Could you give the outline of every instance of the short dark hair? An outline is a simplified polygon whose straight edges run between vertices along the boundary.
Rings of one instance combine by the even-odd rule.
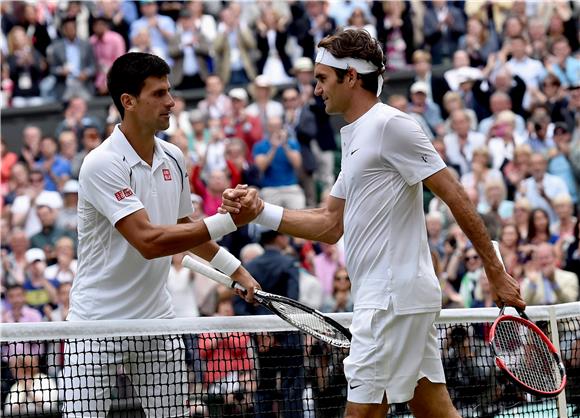
[[[375,39],[365,29],[347,29],[326,37],[319,42],[318,47],[322,47],[326,49],[334,56],[338,58],[345,58],[350,57],[369,61],[380,69],[376,72],[365,74],[358,74],[358,78],[362,79],[362,87],[366,90],[377,93],[378,83],[377,75],[382,74],[385,70],[386,59],[379,42]],[[333,67],[338,79],[339,84],[343,81],[348,70],[338,69]]]
[[[7,293],[15,289],[21,289],[22,291],[26,291],[25,290],[24,286],[18,283],[13,283],[15,284],[11,284],[6,287],[6,293]]]
[[[122,120],[124,117],[124,109],[121,102],[121,95],[125,93],[135,96],[139,96],[147,78],[150,77],[156,77],[160,78],[166,76],[170,73],[170,68],[164,60],[157,56],[152,54],[136,52],[132,52],[123,55],[115,60],[107,75],[107,86],[114,103],[120,113]]]

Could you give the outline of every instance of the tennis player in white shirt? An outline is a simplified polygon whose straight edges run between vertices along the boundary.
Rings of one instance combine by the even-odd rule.
[[[325,207],[305,210],[289,210],[266,203],[264,209],[254,221],[287,234],[334,244],[344,233],[346,264],[353,287],[354,311],[350,353],[343,363],[348,384],[348,399],[345,417],[385,417],[389,403],[408,402],[415,417],[459,417],[447,392],[434,321],[441,308],[440,287],[432,265],[427,238],[423,208],[422,183],[446,202],[483,260],[497,303],[524,308],[517,282],[505,272],[496,256],[486,229],[461,186],[450,173],[421,128],[408,115],[380,102],[384,65],[383,53],[377,41],[363,30],[346,30],[320,41],[315,68],[316,85],[315,93],[323,98],[328,114],[342,114],[349,124],[341,129],[342,147],[341,171]],[[238,202],[248,189],[240,188],[225,190],[222,210],[242,214],[248,201]]]
[[[211,241],[236,230],[236,223],[247,223],[253,216],[246,219],[220,214],[197,221],[189,219],[193,212],[184,156],[177,147],[156,137],[156,132],[168,128],[171,111],[174,105],[168,80],[170,69],[160,57],[143,53],[129,53],[117,59],[108,73],[108,87],[112,98],[122,117],[111,136],[85,158],[79,175],[78,232],[78,272],[72,288],[69,321],[171,318],[175,316],[166,283],[172,255],[189,249],[225,273],[231,274],[249,290],[246,300],[253,300],[253,289],[260,287],[236,258]],[[69,340],[66,347],[64,374],[65,397],[63,405],[66,417],[105,417],[111,404],[110,390],[115,384],[119,366],[129,378],[147,416],[164,417],[189,416],[186,408],[188,381],[184,360],[183,343],[179,337],[135,337],[110,339]],[[254,199],[256,216],[262,204]]]

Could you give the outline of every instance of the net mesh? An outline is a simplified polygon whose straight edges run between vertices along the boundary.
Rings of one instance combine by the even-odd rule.
[[[0,329],[2,346],[2,407],[4,415],[61,416],[63,408],[80,416],[127,417],[152,416],[237,417],[273,417],[330,418],[343,416],[347,392],[342,363],[349,349],[333,347],[293,329],[276,316],[160,320],[100,321],[77,323],[2,324]],[[443,311],[437,322],[441,351],[451,398],[463,417],[541,417],[580,416],[580,303],[530,308],[525,312],[551,337],[551,330],[557,330],[560,352],[567,370],[568,384],[562,399],[539,399],[519,390],[496,368],[488,342],[489,331],[498,309],[459,310]],[[411,416],[406,405],[392,405],[389,417]],[[333,318],[348,327],[351,314],[335,314]]]

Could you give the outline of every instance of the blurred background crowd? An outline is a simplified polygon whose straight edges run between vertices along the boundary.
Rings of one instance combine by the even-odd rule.
[[[63,321],[69,308],[68,294],[76,272],[76,211],[79,170],[85,156],[103,141],[121,119],[112,105],[105,119],[90,113],[88,103],[107,94],[106,73],[114,60],[129,50],[156,53],[170,64],[176,104],[169,129],[158,136],[179,146],[186,156],[195,214],[199,218],[216,214],[224,189],[243,183],[259,188],[263,200],[296,210],[323,204],[340,168],[339,124],[325,113],[323,102],[314,95],[313,59],[319,39],[340,29],[363,28],[378,39],[387,57],[386,88],[382,100],[415,118],[467,191],[493,238],[498,240],[507,271],[519,280],[524,299],[531,305],[564,303],[579,300],[580,252],[579,207],[580,179],[580,4],[576,1],[471,0],[451,2],[339,0],[325,1],[89,1],[43,0],[1,2],[1,100],[3,109],[62,103],[64,110],[55,132],[30,124],[23,129],[19,138],[1,138],[1,273],[3,322]],[[327,313],[353,310],[342,244],[333,245],[296,239],[250,225],[222,239],[220,243],[238,256],[268,291],[295,298]],[[425,189],[426,228],[434,264],[442,289],[444,308],[494,306],[482,262],[444,203]],[[182,254],[174,256],[168,282],[178,317],[247,314],[251,308],[225,289],[179,266]],[[402,71],[412,71],[413,79],[404,95],[389,92],[389,80]],[[181,93],[196,89],[204,92],[202,99],[192,106]]]

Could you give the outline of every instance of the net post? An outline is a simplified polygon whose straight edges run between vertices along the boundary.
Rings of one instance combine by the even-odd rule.
[[[559,337],[558,327],[556,315],[556,310],[554,306],[549,306],[548,309],[549,315],[550,329],[551,339],[554,346],[559,353],[562,358],[562,355],[560,346]],[[559,393],[557,398],[558,410],[558,414],[559,418],[568,418],[567,411],[566,390]]]

